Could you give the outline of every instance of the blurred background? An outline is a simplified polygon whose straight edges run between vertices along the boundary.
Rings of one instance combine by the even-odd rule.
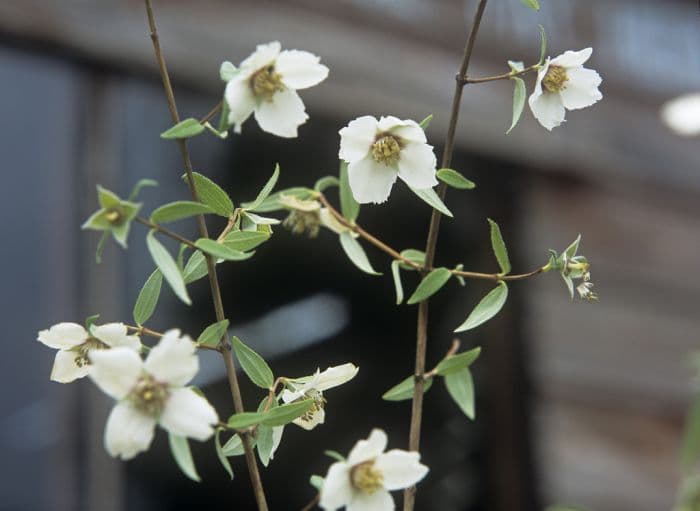
[[[549,54],[592,46],[595,52],[587,65],[602,73],[604,100],[590,109],[568,113],[568,123],[549,134],[527,113],[509,136],[512,84],[504,82],[466,86],[453,166],[478,184],[476,191],[450,191],[447,200],[457,220],[443,221],[437,263],[463,262],[468,270],[497,271],[488,241],[487,216],[499,221],[517,272],[544,265],[548,248],[563,250],[580,231],[601,301],[596,305],[570,301],[559,276],[547,275],[511,286],[511,298],[497,320],[461,336],[464,348],[484,347],[476,364],[477,422],[466,420],[439,383],[428,394],[421,451],[432,472],[419,489],[418,509],[517,511],[539,509],[552,502],[574,503],[596,511],[657,511],[670,508],[676,495],[679,438],[690,391],[689,353],[698,347],[700,150],[697,140],[676,138],[659,123],[658,108],[672,96],[700,89],[700,26],[695,0],[541,0],[542,12],[532,13],[516,0],[492,0],[487,7],[469,74],[481,76],[507,71],[505,60],[537,60],[539,23],[549,35]],[[241,458],[234,458],[235,479],[229,483],[210,443],[193,447],[203,484],[187,480],[172,462],[162,430],[148,452],[125,464],[110,459],[102,447],[103,428],[111,403],[86,380],[65,386],[48,381],[54,352],[34,341],[38,330],[100,312],[102,321],[128,321],[139,289],[152,270],[141,226],[133,226],[128,253],[109,242],[102,265],[93,263],[98,235],[78,228],[96,206],[97,182],[123,196],[140,177],[156,178],[162,185],[142,192],[146,212],[167,201],[188,198],[176,147],[157,135],[171,125],[154,63],[142,2],[134,0],[3,0],[0,4],[0,136],[4,181],[0,188],[3,346],[0,362],[0,509],[9,511],[253,509],[249,481]],[[338,130],[352,118],[370,113],[418,119],[435,114],[427,136],[438,152],[446,130],[454,76],[476,4],[475,0],[163,0],[154,2],[161,40],[173,79],[182,117],[202,117],[222,96],[218,68],[223,59],[238,63],[260,43],[273,40],[320,55],[332,73],[322,85],[301,93],[311,118],[294,141],[263,134],[252,119],[225,142],[203,134],[190,144],[195,167],[223,185],[238,203],[252,199],[279,161],[282,170],[280,186],[311,185],[320,176],[337,173]],[[314,496],[308,475],[324,474],[332,460],[321,454],[325,448],[346,452],[375,426],[388,430],[391,448],[407,445],[410,402],[385,404],[380,394],[412,372],[416,307],[396,306],[387,258],[368,247],[369,259],[386,274],[371,278],[352,266],[329,231],[310,241],[279,228],[252,260],[221,267],[224,301],[233,332],[268,358],[276,374],[299,376],[350,360],[362,368],[354,383],[328,392],[327,423],[310,433],[288,426],[281,449],[263,476],[272,509],[299,509]],[[363,208],[359,222],[395,247],[423,248],[430,210],[398,183],[388,204]],[[450,284],[431,304],[429,365],[438,361],[450,345],[450,333],[491,286],[471,281],[465,288]],[[166,288],[151,326],[158,330],[177,326],[194,336],[215,319],[204,279],[190,288],[196,305],[187,309]],[[224,418],[232,412],[219,359],[204,357],[200,383]],[[242,389],[249,409],[260,397],[247,383]],[[193,237],[195,225],[185,222],[176,227]]]

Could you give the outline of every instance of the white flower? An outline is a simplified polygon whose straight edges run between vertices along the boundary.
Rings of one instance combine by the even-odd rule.
[[[316,85],[328,76],[328,68],[319,63],[320,58],[306,51],[290,50],[281,51],[281,44],[276,41],[267,44],[258,45],[255,52],[242,62],[237,71],[230,62],[224,62],[221,67],[221,77],[227,81],[225,96],[229,109],[229,122],[234,125],[235,132],[240,133],[243,122],[253,113],[262,130],[278,136],[290,138],[297,136],[297,128],[308,119],[304,105],[296,91]]]
[[[348,163],[348,172],[349,182],[354,198],[360,203],[381,203],[387,200],[393,185],[398,177],[415,189],[427,189],[436,185],[436,159],[432,146],[428,145],[424,130],[414,120],[401,120],[392,116],[382,117],[378,120],[371,116],[363,116],[352,121],[339,132],[341,137],[339,157]]]
[[[89,373],[91,366],[88,356],[91,351],[123,346],[138,352],[141,347],[140,338],[136,335],[128,335],[126,326],[121,323],[111,323],[99,326],[93,326],[90,333],[82,326],[75,323],[66,322],[54,325],[47,330],[39,331],[37,340],[50,347],[59,350],[56,354],[50,378],[51,380],[62,383],[68,383],[85,376]]]
[[[539,69],[534,92],[529,98],[529,104],[532,112],[542,126],[550,130],[562,124],[565,119],[565,109],[572,110],[581,109],[592,105],[601,99],[602,95],[598,89],[602,81],[601,77],[596,71],[584,68],[583,64],[589,59],[592,53],[591,47],[578,51],[567,51],[563,54],[553,59],[547,58],[543,66]]]
[[[684,136],[695,136],[700,135],[700,93],[682,95],[668,102],[662,107],[661,114],[662,119],[668,127],[678,134]]]
[[[386,432],[375,428],[367,440],[360,440],[350,452],[347,460],[334,463],[329,469],[322,486],[319,505],[324,509],[332,511],[344,507],[349,511],[392,511],[395,507],[389,491],[407,488],[419,482],[428,473],[428,467],[420,463],[420,454],[396,449],[384,453],[387,443]]]
[[[582,299],[592,302],[598,300],[598,295],[592,289],[594,285],[590,280],[590,275],[587,280],[586,278],[576,287],[577,291]]]
[[[101,351],[94,351],[89,355],[94,367],[89,376],[104,392],[118,400],[107,421],[104,439],[106,449],[111,456],[129,459],[148,449],[153,438],[155,425],[159,424],[170,433],[203,441],[211,436],[218,421],[217,413],[206,399],[190,388],[184,387],[198,372],[199,362],[195,352],[196,346],[187,335],[181,338],[179,330],[169,330],[151,351],[144,362],[136,352],[122,347]]]

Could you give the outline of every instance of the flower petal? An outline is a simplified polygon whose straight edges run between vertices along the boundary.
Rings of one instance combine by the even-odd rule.
[[[559,94],[551,93],[543,93],[537,98],[533,92],[529,99],[530,109],[541,125],[550,130],[564,122],[565,114],[565,109]]]
[[[404,121],[394,116],[381,116],[378,122],[378,128],[380,132],[384,132],[393,131],[393,129],[398,127],[404,125]]]
[[[338,386],[347,382],[355,377],[359,369],[358,367],[351,363],[348,363],[338,366],[329,367],[319,374],[318,378],[315,383],[316,390],[323,391]]]
[[[291,89],[286,89],[273,95],[272,101],[261,101],[255,109],[255,117],[261,128],[265,131],[284,138],[292,138],[297,136],[297,128],[308,119],[303,102],[295,91]]]
[[[257,45],[254,53],[241,62],[240,68],[248,68],[254,71],[267,66],[273,64],[280,52],[281,48],[281,45],[277,40],[266,44]]]
[[[284,389],[281,394],[281,398],[284,403],[289,403],[294,401],[304,396],[304,390],[298,390],[292,391],[288,389]]]
[[[270,454],[270,459],[272,460],[276,451],[280,445],[284,430],[284,426],[280,426],[276,427],[273,427],[272,435],[272,439],[273,445]]]
[[[551,60],[551,64],[568,68],[582,65],[589,59],[592,54],[592,48],[588,47],[579,51],[573,51],[569,50],[562,54]]]
[[[398,175],[397,171],[393,168],[376,162],[370,154],[363,159],[358,161],[348,163],[348,177],[353,196],[358,203],[381,203],[387,200]]]
[[[136,335],[128,335],[127,327],[122,323],[109,323],[104,325],[96,326],[92,328],[92,334],[97,338],[111,347],[124,346],[128,347],[136,351],[140,351],[141,345],[140,338]]]
[[[234,130],[237,134],[241,132],[241,126],[254,111],[256,102],[253,92],[247,77],[238,75],[226,84],[224,96],[229,108],[229,115],[228,119],[229,123],[234,125]]]
[[[280,53],[275,62],[275,71],[279,73],[285,86],[296,90],[310,87],[316,85],[322,81],[328,76],[329,70],[325,65],[320,64],[320,58],[313,54],[305,51],[293,50],[287,50]]]
[[[105,448],[111,456],[127,460],[148,449],[154,437],[155,419],[138,411],[126,402],[120,402],[115,405],[110,414],[106,425],[104,439]]]
[[[90,368],[90,364],[83,364],[82,366],[78,366],[75,361],[77,354],[76,352],[63,350],[59,350],[56,354],[50,378],[52,380],[61,383],[68,383],[85,376],[89,373]]]
[[[330,466],[329,470],[325,478],[320,494],[319,506],[328,511],[333,511],[349,504],[352,500],[354,491],[351,486],[350,477],[350,467],[348,463],[344,462],[336,462]]]
[[[436,158],[432,146],[427,144],[415,143],[409,143],[401,150],[400,157],[398,164],[399,169],[398,176],[411,187],[417,189],[424,189],[431,188],[438,184],[435,176],[436,172]]]
[[[352,121],[345,127],[338,131],[341,137],[340,144],[339,157],[345,161],[352,163],[364,159],[369,153],[372,145],[378,132],[378,123],[377,119],[371,116],[362,116]]]
[[[700,134],[700,92],[693,94],[688,94],[675,98],[667,103],[662,107],[661,114],[662,120],[674,131],[678,134],[684,136],[694,136]]]
[[[351,503],[347,506],[346,511],[393,511],[395,507],[394,501],[389,492],[383,489],[381,489],[369,495],[359,492],[354,493]]]
[[[427,139],[424,131],[419,124],[412,120],[405,120],[400,122],[402,124],[391,129],[391,133],[395,134],[401,138],[405,142],[426,143]]]
[[[69,349],[83,343],[89,336],[88,332],[80,325],[76,323],[65,322],[54,325],[47,330],[39,331],[37,340],[49,347],[56,349]]]
[[[321,408],[313,409],[302,416],[294,420],[293,423],[301,427],[306,430],[310,430],[314,429],[317,425],[325,423],[325,412],[324,408],[320,407]]]
[[[416,452],[411,452],[395,449],[377,457],[373,466],[382,473],[384,486],[389,491],[406,488],[415,484],[425,477],[428,471],[428,467],[420,463],[420,454]]]
[[[213,427],[218,421],[218,415],[209,402],[190,388],[179,388],[171,390],[164,409],[159,419],[161,426],[170,432],[176,435],[191,437],[201,441],[207,440],[215,432]]]
[[[126,347],[119,347],[106,350],[91,350],[88,355],[92,363],[92,367],[89,373],[92,380],[107,394],[117,399],[121,399],[129,393],[140,377],[143,365],[141,358],[136,352]]]
[[[199,368],[199,360],[196,354],[196,346],[188,336],[180,337],[180,330],[172,329],[165,333],[158,344],[150,351],[144,365],[145,369],[158,380],[174,386],[182,386],[188,383],[196,374]]]
[[[347,460],[350,465],[353,466],[378,456],[385,450],[387,443],[387,435],[383,430],[377,429],[373,429],[369,437],[365,440],[358,441],[349,454]]]
[[[560,93],[562,102],[565,108],[571,110],[584,108],[592,105],[602,98],[602,93],[597,89],[602,81],[600,75],[594,70],[579,67],[570,69],[567,72],[568,80],[565,84],[564,88]]]

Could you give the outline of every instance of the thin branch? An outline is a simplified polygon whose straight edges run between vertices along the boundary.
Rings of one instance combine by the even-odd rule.
[[[310,511],[319,503],[320,499],[320,493],[319,493],[306,505],[299,511]]]
[[[532,65],[520,71],[513,72],[513,71],[506,73],[498,75],[485,77],[475,78],[470,78],[465,75],[459,75],[457,79],[464,84],[472,84],[483,83],[501,80],[505,80],[520,76],[525,74],[531,71],[536,70],[541,66],[538,65]]]
[[[145,0],[150,34],[168,106],[173,123],[178,124],[180,120],[170,79],[160,45],[151,0]],[[268,508],[254,452],[248,435],[242,434],[241,439],[245,454],[245,458],[259,511],[267,511]],[[231,393],[236,413],[243,413],[244,407],[227,332],[225,332],[221,340],[220,346],[225,365]],[[214,257],[205,254],[212,297],[216,314],[217,321],[222,321],[225,317]],[[185,140],[179,139],[177,143],[183,162],[191,195],[194,201],[200,202],[194,181],[192,164]],[[198,214],[197,221],[199,231],[201,238],[209,238],[204,216]]]
[[[448,130],[442,157],[442,168],[449,168],[454,148],[456,129],[464,84],[459,78],[466,76],[480,24],[488,0],[480,0],[465,47],[461,64],[456,81]],[[419,304],[417,322],[415,376],[424,376],[425,370],[427,343],[428,311],[428,299]],[[419,451],[420,442],[423,402],[424,380],[417,378],[414,388],[409,438],[409,449],[413,451]],[[430,267],[433,263],[440,225],[441,215],[439,211],[433,209],[426,245],[426,253],[425,266]],[[413,511],[415,504],[416,485],[404,490],[404,511]],[[438,196],[444,200],[447,185],[443,182],[438,189]]]
[[[158,224],[156,224],[142,217],[137,216],[133,219],[137,222],[140,223],[169,237],[181,243],[186,245],[191,248],[198,249],[193,242],[170,230]]]
[[[199,120],[200,124],[204,124],[204,123],[209,121],[222,109],[223,105],[223,100],[221,100],[216,106],[212,108],[213,109],[201,119]]]

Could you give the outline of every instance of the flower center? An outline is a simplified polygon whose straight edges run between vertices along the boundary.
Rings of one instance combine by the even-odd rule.
[[[354,466],[350,472],[350,478],[352,486],[356,489],[367,495],[371,495],[383,487],[383,474],[374,467],[374,460],[370,460]]]
[[[128,398],[134,407],[145,414],[153,417],[157,417],[162,413],[169,395],[167,385],[157,381],[150,375],[144,375],[138,381],[129,395]]]
[[[295,234],[300,235],[306,232],[309,238],[314,238],[318,236],[320,229],[321,221],[319,211],[310,211],[292,210],[283,222],[283,226]]]
[[[122,211],[116,207],[110,207],[106,212],[105,217],[111,225],[118,225],[122,223],[123,215]]]
[[[324,409],[325,405],[327,401],[323,396],[321,392],[314,389],[311,389],[305,393],[304,397],[298,398],[295,402],[307,400],[313,400],[313,404],[304,414],[299,417],[299,419],[305,422],[312,422],[316,413]]]
[[[393,135],[383,135],[375,141],[371,148],[371,153],[374,160],[388,166],[395,164],[399,160],[400,150],[401,148],[398,140]]]
[[[280,74],[275,72],[273,66],[268,66],[255,72],[251,78],[251,86],[256,97],[262,98],[266,101],[270,102],[275,93],[284,90],[284,86],[282,83]]]
[[[542,83],[547,91],[555,93],[563,90],[564,86],[568,79],[565,68],[551,64],[542,81]]]
[[[89,352],[92,350],[96,350],[107,349],[109,346],[95,337],[89,337],[84,343],[73,349],[78,354],[74,360],[76,366],[81,367],[91,364],[89,357]]]

